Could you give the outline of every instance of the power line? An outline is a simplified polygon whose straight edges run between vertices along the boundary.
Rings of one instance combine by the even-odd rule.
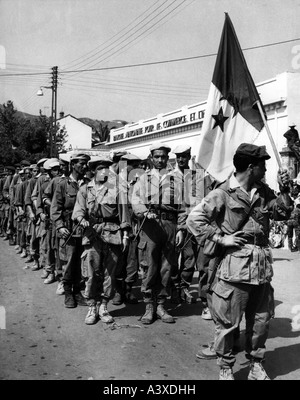
[[[102,57],[106,54],[111,52],[113,49],[117,49],[111,54],[107,54],[109,55],[105,58],[101,60],[96,61],[96,60],[88,62],[86,65],[93,63],[92,67],[95,65],[99,64],[99,62],[102,62],[113,56],[114,54],[119,53],[119,47],[131,37],[132,37],[141,30],[145,28],[148,24],[156,18],[157,18],[157,14],[152,19],[147,22],[142,28],[140,28],[135,32],[120,42],[115,46],[103,53],[103,54],[99,56]],[[168,15],[164,15],[164,16],[152,25],[147,29],[142,32],[139,36],[135,37],[130,41],[126,43],[125,44],[122,49],[124,52],[124,48],[129,47],[130,43],[135,42],[138,38],[142,36],[160,22],[166,18],[167,18],[167,16],[171,14],[179,7],[183,4],[185,0],[182,1],[182,2],[170,11]],[[177,1],[175,0],[170,4],[158,15],[160,15],[170,7]],[[117,43],[121,38],[126,35],[124,35],[119,39],[118,38]],[[112,46],[110,45],[111,46],[106,46],[108,47]]]
[[[62,66],[63,67],[74,62],[83,58],[92,53],[99,48],[100,48],[104,45],[109,42],[116,37],[122,32],[125,30],[141,17],[145,14],[160,1],[158,0],[157,0],[155,4],[150,6],[149,8],[140,15],[137,17],[132,21],[124,28],[122,29],[105,42],[98,46],[93,50],[78,58],[69,63]],[[161,7],[162,7],[162,5],[158,7],[152,12],[154,12]],[[90,57],[86,58],[85,57],[85,61],[90,58]],[[138,23],[138,24],[139,25],[141,22]],[[132,29],[129,30],[129,31],[130,32]],[[104,50],[106,48],[105,46]],[[97,53],[98,52],[94,53],[97,54]],[[135,27],[137,26],[136,24]],[[121,37],[122,38],[124,35]]]
[[[118,66],[95,68],[64,71],[58,72],[61,74],[65,74],[77,72],[88,72],[104,70],[112,70],[117,69],[132,68],[144,66],[164,64],[176,62],[187,61],[195,59],[205,58],[212,57],[217,55],[217,53],[211,53],[207,54],[189,57],[158,61],[154,62],[143,63],[137,64],[131,64]],[[242,49],[244,51],[267,47],[289,43],[294,42],[300,40],[300,38],[293,39],[266,44],[262,45],[254,46]],[[0,72],[0,77],[17,76],[26,76],[45,75],[49,75],[49,72],[37,72],[35,73],[25,73],[15,74],[17,73],[9,74],[1,74]]]

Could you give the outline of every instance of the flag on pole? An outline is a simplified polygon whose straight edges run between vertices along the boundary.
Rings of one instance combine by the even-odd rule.
[[[207,103],[200,142],[200,146],[196,161],[214,178],[220,181],[227,179],[233,171],[233,156],[237,147],[244,142],[253,143],[264,126],[264,123],[256,103],[259,102],[263,108],[258,92],[249,71],[234,29],[231,21],[227,13],[225,13],[225,20],[215,66]]]

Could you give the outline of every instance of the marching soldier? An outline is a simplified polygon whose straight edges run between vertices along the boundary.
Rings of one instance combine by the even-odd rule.
[[[99,318],[105,323],[110,323],[114,321],[113,317],[109,313],[107,309],[107,305],[113,294],[115,281],[114,277],[117,266],[123,254],[128,248],[129,240],[130,220],[128,210],[127,202],[117,176],[110,168],[113,163],[111,159],[105,157],[101,157],[89,163],[90,169],[94,170],[94,178],[87,184],[81,187],[78,193],[72,217],[73,220],[79,223],[84,229],[84,235],[83,239],[84,249],[82,256],[82,275],[87,279],[85,293],[87,297],[89,305],[89,309],[85,319],[85,323],[90,325],[96,323]]]
[[[134,239],[137,232],[138,222],[136,217],[132,210],[131,199],[133,188],[139,177],[144,171],[139,168],[141,159],[133,154],[126,154],[121,157],[120,165],[125,164],[125,168],[121,168],[120,174],[121,182],[125,185],[124,190],[127,195],[127,202],[130,215],[131,226],[131,230],[129,234],[129,245],[127,250],[122,256],[116,272],[115,286],[116,288],[115,295],[112,301],[113,305],[119,305],[125,302],[133,305],[139,302],[133,293],[132,288],[138,277],[138,255],[137,240]]]
[[[141,221],[139,242],[138,246],[143,258],[147,260],[148,264],[145,268],[141,289],[146,307],[146,311],[140,320],[144,324],[151,324],[155,317],[160,318],[163,322],[170,323],[175,322],[173,317],[165,310],[164,305],[169,294],[169,290],[171,275],[171,268],[175,261],[175,246],[181,246],[184,236],[184,211],[180,205],[180,198],[181,194],[174,184],[174,180],[166,169],[169,157],[170,147],[160,143],[156,145],[153,145],[150,149],[153,168],[143,174],[134,187],[132,199],[132,207],[135,214]]]
[[[87,162],[91,159],[88,155],[81,153],[70,157],[70,174],[67,178],[63,177],[58,183],[50,207],[50,217],[54,224],[59,238],[59,256],[64,269],[62,281],[64,288],[65,299],[64,303],[66,308],[73,308],[77,306],[86,306],[87,303],[80,290],[81,274],[81,257],[83,249],[82,244],[82,236],[80,227],[75,225],[71,217],[80,185],[84,183],[83,179],[87,168]]]

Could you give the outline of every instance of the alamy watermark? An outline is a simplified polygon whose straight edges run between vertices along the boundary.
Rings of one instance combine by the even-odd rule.
[[[295,305],[294,307],[293,305],[292,311],[291,309],[292,314],[296,314],[295,317],[293,317],[291,325],[293,333],[294,332],[296,332],[300,331],[300,305]]]
[[[296,70],[299,69],[300,69],[300,45],[294,45],[291,51],[294,56],[292,59],[292,68]]]
[[[0,329],[6,329],[6,311],[4,306],[0,306]]]
[[[6,51],[4,46],[0,45],[0,69],[6,69]]]

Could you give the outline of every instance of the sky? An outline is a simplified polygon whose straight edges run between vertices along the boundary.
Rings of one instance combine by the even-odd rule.
[[[0,0],[0,104],[11,100],[19,111],[38,115],[40,110],[49,117],[51,113],[51,89],[43,89],[44,96],[35,95],[41,86],[51,86],[51,68],[58,65],[57,114],[63,112],[79,118],[84,117],[101,120],[123,120],[130,122],[146,119],[206,100],[208,93],[225,18],[225,11],[230,16],[252,77],[256,83],[270,79],[285,71],[300,73],[300,38],[300,0],[99,0]]]

